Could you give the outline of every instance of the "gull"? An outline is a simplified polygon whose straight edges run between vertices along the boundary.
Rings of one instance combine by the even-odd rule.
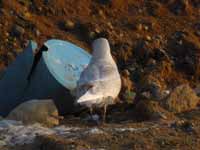
[[[93,53],[92,51],[92,57],[88,65],[82,72],[80,76],[80,78],[77,82],[76,95],[76,102],[81,105],[84,106],[88,107],[90,109],[90,113],[92,114],[93,108],[104,108],[103,118],[103,122],[104,122],[106,118],[106,114],[107,106],[115,103],[121,88],[121,81],[120,74],[119,74],[117,66],[111,54],[111,52],[108,40],[104,38],[98,38],[100,39],[96,39],[92,44]]]

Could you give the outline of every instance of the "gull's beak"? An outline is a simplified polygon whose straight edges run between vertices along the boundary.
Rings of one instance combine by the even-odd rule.
[[[91,102],[92,104],[92,101],[96,101],[97,99],[102,98],[102,95],[92,94],[88,91],[89,92],[87,92],[77,100],[77,103],[90,103]]]

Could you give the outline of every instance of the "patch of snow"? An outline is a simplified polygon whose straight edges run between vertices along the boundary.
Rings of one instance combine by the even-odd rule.
[[[0,136],[1,140],[5,142],[7,146],[8,145],[12,145],[10,146],[26,144],[32,143],[36,135],[46,135],[53,134],[56,132],[48,128],[43,127],[39,124],[35,124],[30,126],[26,126],[26,127],[20,122],[16,121],[4,120],[2,121],[0,121],[0,129],[1,131]]]
[[[86,133],[93,134],[103,134],[104,132],[104,131],[98,128],[94,127],[95,128],[92,128],[87,131],[86,132]]]
[[[80,130],[80,128],[74,127],[67,127],[63,125],[62,126],[58,126],[52,129],[56,132],[57,135],[66,135],[66,134]]]
[[[114,128],[115,131],[120,132],[139,132],[146,131],[150,128]]]
[[[28,144],[33,143],[34,140],[37,135],[56,135],[61,136],[65,138],[72,138],[70,139],[82,138],[86,135],[91,134],[103,134],[111,132],[120,132],[118,133],[127,132],[143,132],[148,130],[151,128],[133,128],[129,127],[125,128],[115,127],[108,127],[104,128],[92,127],[91,128],[85,127],[81,128],[77,127],[68,127],[63,125],[52,128],[50,128],[44,127],[39,124],[27,125],[27,126],[22,124],[22,122],[10,120],[1,120],[0,123],[0,148],[4,146],[10,146]]]

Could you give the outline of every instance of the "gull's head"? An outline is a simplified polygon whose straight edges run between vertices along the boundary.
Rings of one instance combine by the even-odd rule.
[[[110,46],[108,40],[104,38],[98,38],[100,39],[95,39],[97,40],[93,41],[92,45],[93,53],[92,53],[94,58],[104,58],[111,57],[110,50]]]

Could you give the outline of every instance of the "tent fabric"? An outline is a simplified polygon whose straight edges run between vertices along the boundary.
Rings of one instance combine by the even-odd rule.
[[[28,82],[27,78],[34,59],[34,55],[35,51],[37,48],[37,43],[33,42],[35,41],[30,41],[27,47],[16,59],[11,65],[9,65],[0,81],[0,115],[3,116],[7,115],[7,113],[17,105],[21,102],[18,100],[22,97],[21,96],[24,92],[28,84]]]
[[[26,101],[33,99],[46,99],[48,98],[53,99],[59,110],[60,114],[70,113],[73,109],[74,103],[74,98],[69,92],[75,88],[76,88],[76,84],[84,67],[87,66],[91,58],[91,55],[81,48],[69,42],[55,39],[46,42],[44,45],[48,50],[41,50],[41,56],[36,64],[34,53],[37,47],[36,43],[32,41],[24,51],[23,53],[18,56],[12,65],[8,66],[5,74],[0,82],[0,115],[5,116],[14,108],[18,105]]]

